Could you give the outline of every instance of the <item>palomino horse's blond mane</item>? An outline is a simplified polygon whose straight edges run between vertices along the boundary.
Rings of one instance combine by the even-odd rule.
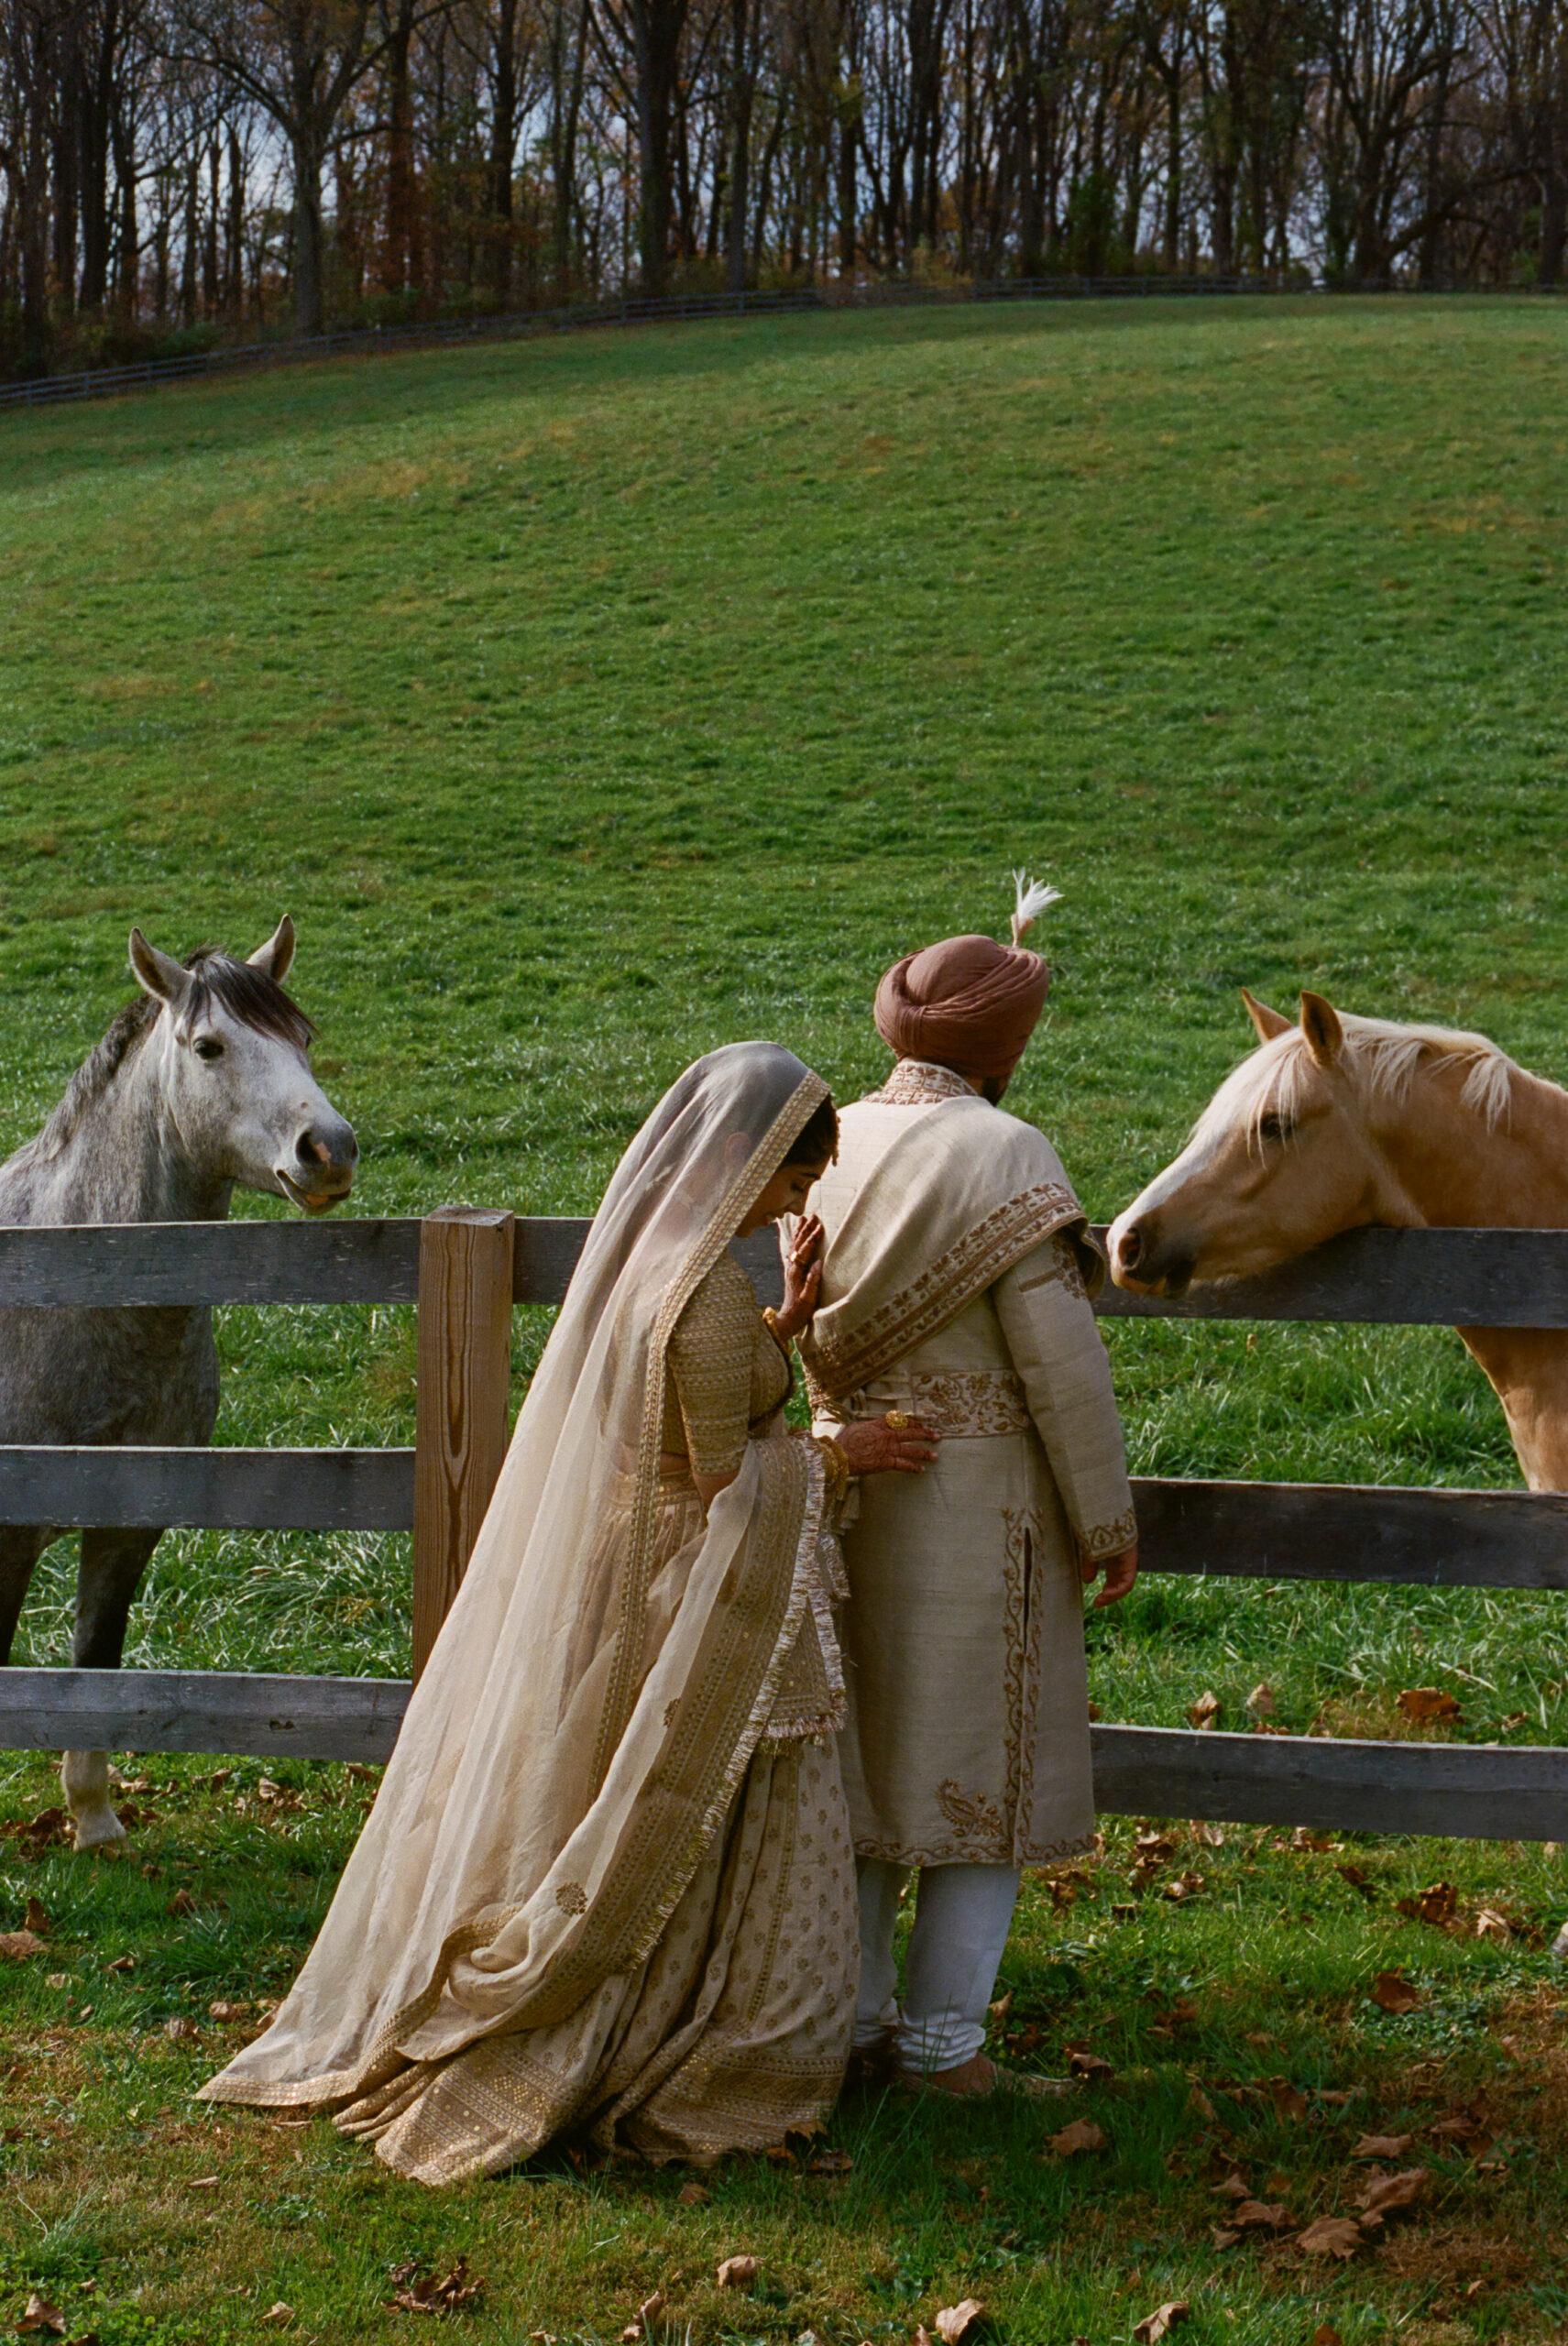
[[[1461,1101],[1492,1130],[1507,1116],[1516,1065],[1493,1041],[1478,1034],[1419,1024],[1406,1025],[1340,1012],[1344,1044],[1338,1063],[1365,1091],[1398,1102],[1408,1092],[1422,1060],[1440,1057],[1468,1063]],[[1301,1104],[1305,1078],[1313,1064],[1306,1036],[1295,1026],[1255,1050],[1218,1089],[1192,1131],[1193,1142],[1217,1138],[1241,1125],[1255,1144],[1266,1114],[1294,1117]]]

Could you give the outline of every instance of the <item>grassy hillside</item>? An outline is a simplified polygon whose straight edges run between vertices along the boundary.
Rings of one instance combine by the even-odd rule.
[[[1142,1186],[1249,1038],[1236,986],[1287,1003],[1305,982],[1359,1010],[1478,1026],[1545,1074],[1568,1073],[1563,853],[1567,318],[1544,302],[1305,301],[794,318],[405,357],[0,421],[0,1148],[27,1136],[125,993],[124,937],[133,919],[170,951],[213,937],[249,950],[288,908],[302,931],[294,989],[322,1026],[315,1064],[365,1145],[360,1211],[411,1212],[448,1198],[581,1212],[658,1091],[697,1051],[749,1033],[791,1043],[851,1097],[885,1066],[867,1010],[886,960],[936,933],[1003,925],[1014,862],[1057,880],[1050,1014],[1015,1086],[1103,1216]],[[1312,2164],[1314,2193],[1357,2129],[1324,2115],[1293,2132],[1266,2097],[1194,2133],[1188,2076],[1359,2081],[1389,2125],[1427,2094],[1551,2059],[1536,1957],[1399,1923],[1388,1899],[1446,1869],[1471,1900],[1552,1913],[1552,1860],[1415,1847],[1387,1852],[1375,1910],[1345,1888],[1330,1858],[1247,1836],[1187,1855],[1210,1879],[1205,1909],[1125,1903],[1124,1869],[1061,1920],[1037,1897],[1016,1981],[1051,2061],[1075,2028],[1102,2030],[1128,2082],[1110,2170],[1033,2166],[1006,2125],[908,2119],[856,2135],[853,2187],[742,2176],[696,2218],[646,2184],[578,2178],[466,2202],[462,2240],[328,2139],[242,2179],[258,2209],[296,2208],[273,2287],[332,2337],[379,2334],[388,2242],[472,2246],[530,2328],[620,2330],[649,2261],[764,2242],[776,2290],[745,2317],[692,2297],[692,2337],[898,2336],[972,2285],[1027,2339],[1104,2338],[1214,2273],[1188,2337],[1305,2341],[1328,2298],[1290,2260],[1216,2263],[1202,2243],[1209,2156]],[[198,1797],[195,1769],[158,1762],[145,1878],[45,1855],[0,1877],[54,1903],[75,2022],[28,1967],[16,2010],[45,2115],[13,2168],[47,2248],[19,2217],[5,2276],[114,2280],[104,2341],[223,2336],[202,2277],[214,2236],[181,2193],[232,2139],[178,2099],[206,2056],[137,2033],[214,1995],[277,1990],[308,1939],[358,1807],[336,1771],[300,1771],[305,1815],[258,1800],[256,1767]],[[1286,1726],[1387,1732],[1398,1687],[1453,1683],[1475,1738],[1568,1735],[1558,1599],[1151,1582],[1095,1634],[1095,1692],[1106,1715],[1171,1725],[1211,1686],[1233,1725],[1262,1677]],[[1453,1338],[1438,1332],[1146,1328],[1111,1338],[1135,1464],[1147,1471],[1475,1484],[1515,1479],[1499,1413]],[[408,1628],[400,1542],[169,1539],[136,1619],[140,1662],[403,1671]],[[1543,2102],[1530,2102],[1504,2181],[1443,2183],[1448,2261],[1393,2244],[1332,2299],[1344,2338],[1545,2336],[1566,2308]],[[413,1349],[406,1313],[226,1313],[225,1440],[407,1440]],[[156,2218],[92,2164],[135,2089],[163,2158]],[[43,1569],[25,1634],[36,1660],[66,1652],[70,1558]],[[1364,2002],[1369,1966],[1429,1966],[1424,2018],[1397,2026]],[[312,2228],[343,2220],[372,2243],[307,2299]],[[238,2230],[232,2335],[260,2335],[259,2246]],[[1201,1995],[1205,2036],[1145,2042],[1147,2012]],[[16,1816],[49,1798],[42,1761],[4,1763]],[[1279,1979],[1301,1982],[1291,2043],[1270,2038]],[[172,1926],[172,1882],[231,1899]],[[164,2275],[133,2325],[137,2259]],[[101,1973],[123,1941],[143,1971]]]

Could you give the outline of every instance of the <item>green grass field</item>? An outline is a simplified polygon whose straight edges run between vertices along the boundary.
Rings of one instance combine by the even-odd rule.
[[[1010,1102],[1050,1130],[1097,1216],[1132,1197],[1249,1040],[1236,986],[1288,1004],[1306,983],[1358,1010],[1478,1026],[1543,1074],[1568,1073],[1563,822],[1568,320],[1544,302],[1312,300],[819,317],[631,334],[307,370],[0,423],[0,1149],[28,1135],[122,998],[131,922],[168,949],[258,943],[286,908],[301,926],[293,989],[322,1026],[315,1064],[365,1147],[358,1211],[411,1213],[447,1199],[584,1212],[657,1092],[699,1050],[751,1033],[789,1042],[850,1097],[883,1069],[868,1003],[884,963],[935,933],[1003,926],[1014,862],[1056,880],[1050,1009]],[[1069,1910],[1032,1889],[1009,1974],[1026,2056],[1058,2066],[1079,2036],[1116,2065],[1090,2094],[1110,2149],[1042,2163],[1039,2118],[854,2107],[837,2124],[850,2176],[736,2167],[694,2209],[673,2180],[558,2166],[431,2202],[329,2134],[192,2112],[185,2093],[233,2034],[205,2005],[279,1993],[311,1936],[366,1795],[339,1770],[299,1769],[269,1801],[258,1766],[152,1761],[130,1856],[115,1866],[0,1840],[6,1928],[36,1896],[54,1924],[49,1957],[0,1968],[15,2106],[0,2286],[49,2292],[106,2346],[250,2337],[278,2298],[311,2338],[389,2336],[415,2318],[380,2310],[400,2258],[465,2253],[487,2279],[476,2334],[610,2338],[670,2273],[670,2339],[901,2339],[967,2292],[1017,2341],[1121,2341],[1164,2297],[1190,2297],[1199,2341],[1543,2339],[1568,2321],[1568,2091],[1555,1990],[1530,1938],[1564,1898],[1554,1852],[1397,1842],[1321,1852],[1248,1830],[1179,1849],[1206,1889],[1181,1903],[1128,1891],[1129,1827]],[[1234,1727],[1263,1679],[1287,1727],[1390,1733],[1399,1688],[1451,1685],[1471,1739],[1563,1740],[1568,1671],[1554,1598],[1150,1580],[1093,1638],[1103,1715],[1172,1726],[1211,1687]],[[1154,1325],[1110,1334],[1137,1469],[1473,1485],[1517,1479],[1493,1398],[1446,1332]],[[400,1541],[176,1536],[161,1547],[134,1626],[137,1663],[404,1672],[408,1559]],[[401,1442],[411,1432],[412,1335],[405,1312],[226,1313],[223,1441]],[[1352,2145],[1363,2131],[1411,2131],[1435,2177],[1419,2212],[1342,2272],[1277,2243],[1213,2250],[1215,2160],[1303,2217],[1350,2206]],[[20,1658],[65,1658],[72,1563],[63,1546],[41,1567]],[[1486,2084],[1498,2163],[1420,2143],[1433,2111]],[[0,1806],[14,1830],[52,1798],[42,1758],[0,1761]],[[1394,1900],[1450,1879],[1469,1936],[1398,1917]],[[739,2307],[711,2287],[715,2256],[762,2256],[760,2292]],[[1372,1974],[1398,1963],[1423,1991],[1404,2019],[1367,2002]],[[1307,2119],[1278,2115],[1270,2077],[1308,2093]],[[1473,1935],[1484,1907],[1519,1925],[1508,1944]],[[520,1376],[545,1331],[521,1315]]]

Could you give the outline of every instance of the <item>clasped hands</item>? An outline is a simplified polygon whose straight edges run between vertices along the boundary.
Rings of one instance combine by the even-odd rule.
[[[890,1471],[920,1473],[936,1459],[938,1435],[926,1421],[909,1416],[895,1425],[883,1419],[850,1421],[835,1437],[853,1475]],[[808,1213],[799,1220],[784,1255],[784,1302],[771,1317],[774,1334],[786,1344],[810,1326],[819,1295],[824,1230],[819,1216]]]

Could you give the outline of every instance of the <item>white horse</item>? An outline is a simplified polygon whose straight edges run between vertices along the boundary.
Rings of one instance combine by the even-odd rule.
[[[307,1061],[312,1025],[281,988],[295,944],[288,917],[248,962],[204,950],[181,965],[131,931],[130,963],[141,988],[73,1078],[45,1128],[0,1168],[0,1224],[26,1226],[223,1220],[236,1186],[281,1197],[310,1213],[325,1211],[350,1193],[357,1154],[354,1133],[317,1086]],[[218,1409],[218,1367],[208,1308],[0,1309],[0,1443],[200,1445],[208,1442]],[[134,1593],[161,1534],[158,1529],[92,1528],[82,1531],[72,1653],[77,1667],[118,1668]],[[109,1802],[106,1754],[67,1751],[60,1774],[80,1850],[118,1841],[124,1831]],[[0,1527],[0,1661],[6,1661],[33,1568],[59,1527]]]

